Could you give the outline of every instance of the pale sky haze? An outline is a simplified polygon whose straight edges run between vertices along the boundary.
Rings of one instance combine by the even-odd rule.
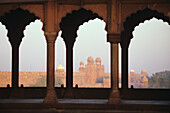
[[[170,26],[166,23],[161,20],[156,20],[158,19],[154,18],[148,21],[148,20],[136,27],[133,33],[134,37],[131,41],[129,48],[129,70],[134,69],[136,73],[140,73],[142,69],[146,69],[150,76],[153,73],[161,71],[170,70],[170,59],[169,61],[170,51],[169,47],[170,41]],[[74,54],[73,69],[74,71],[78,71],[80,61],[83,61],[86,65],[87,59],[90,55],[94,58],[101,57],[103,66],[105,64],[105,72],[110,72],[110,45],[107,41],[107,36],[106,38],[107,33],[105,30],[105,22],[98,19],[94,19],[96,20],[91,20],[87,22],[80,26],[77,32],[78,36],[74,45],[74,51],[73,56]],[[25,36],[22,41],[20,47],[20,68],[19,66],[20,71],[41,71],[46,72],[46,42],[42,28],[43,25],[39,19],[34,22],[30,23],[26,28],[24,32]],[[0,71],[11,71],[11,47],[7,37],[7,31],[4,26],[0,23]],[[56,69],[58,65],[61,64],[66,67],[65,63],[66,56],[65,45],[62,38],[60,36],[62,31],[60,31],[56,41],[55,48],[56,48],[55,52],[56,58],[55,65]],[[118,66],[121,67],[121,65]]]

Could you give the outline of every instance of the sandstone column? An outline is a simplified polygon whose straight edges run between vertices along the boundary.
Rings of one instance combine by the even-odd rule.
[[[37,19],[39,19],[39,17],[38,17],[33,14],[32,14],[28,11],[24,10],[20,8],[16,8],[18,9],[12,10],[8,13],[6,13],[2,16],[0,17],[0,21],[1,21],[3,25],[5,25],[8,30],[7,36],[8,36],[10,44],[11,44],[12,50],[12,88],[10,98],[16,98],[18,97],[18,93],[17,88],[18,90],[19,67],[19,47],[23,37],[25,37],[24,36],[23,32],[26,26],[32,22],[33,22]],[[28,19],[25,19],[26,18]]]
[[[55,42],[57,34],[55,31],[55,27],[54,29],[55,23],[54,11],[55,9],[55,2],[52,0],[48,0],[48,1],[45,8],[46,12],[46,21],[45,32],[46,30],[45,34],[47,42],[47,91],[46,96],[44,100],[45,103],[53,103],[57,102],[57,98],[54,86],[55,81],[54,77],[55,79],[55,71],[54,73],[55,67],[55,63],[54,65],[55,59]]]
[[[54,86],[55,82],[55,71],[54,73],[55,67],[55,63],[54,65],[55,59],[55,44],[56,36],[56,32],[45,32],[45,34],[47,42],[47,92],[46,96],[44,100],[44,102],[57,102],[57,99]]]
[[[112,90],[109,97],[108,104],[119,103],[120,103],[120,96],[118,86],[119,79],[118,76],[119,78],[118,73],[118,60],[119,62],[118,57],[118,52],[119,54],[118,49],[118,44],[120,37],[120,35],[118,34],[109,34],[108,37],[109,42],[111,42],[111,86]]]

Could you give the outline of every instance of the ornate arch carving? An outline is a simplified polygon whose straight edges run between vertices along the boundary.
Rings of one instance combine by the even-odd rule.
[[[63,16],[62,20],[60,24],[60,27],[62,31],[62,35],[61,36],[64,40],[66,44],[66,46],[70,46],[73,47],[75,40],[77,36],[77,31],[80,25],[81,25],[85,22],[87,22],[92,19],[98,18],[102,20],[103,20],[103,18],[99,16],[98,15],[97,13],[93,13],[91,10],[87,10],[83,8],[80,9],[76,11],[77,10],[73,10],[70,14],[69,12],[64,18]]]
[[[138,26],[138,25],[146,20],[149,20],[153,18],[154,17],[158,19],[162,19],[164,22],[168,22],[170,25],[170,22],[169,17],[166,16],[162,13],[157,12],[159,11],[148,9],[150,8],[145,8],[144,10],[140,10],[135,13],[131,14],[130,16],[126,18],[126,20],[123,25],[124,29],[124,30],[121,34],[121,45],[126,45],[128,46],[130,42],[130,41],[133,37],[132,31],[133,32],[135,27]]]
[[[6,13],[2,16],[0,17],[0,21],[5,25],[8,30],[8,34],[7,35],[9,38],[9,40],[12,46],[19,46],[19,45],[22,40],[22,39],[24,36],[23,32],[26,26],[30,24],[30,23],[35,21],[37,19],[41,19],[38,17],[34,15],[36,14],[31,13],[27,10],[24,10],[20,8],[16,8],[18,9],[12,10],[8,13]]]

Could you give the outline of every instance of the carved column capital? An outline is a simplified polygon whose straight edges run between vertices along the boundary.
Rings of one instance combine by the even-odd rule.
[[[107,34],[107,42],[114,43],[120,43],[121,37],[121,35],[119,34]]]
[[[57,37],[57,32],[44,32],[45,38],[46,36],[47,43],[54,43]]]

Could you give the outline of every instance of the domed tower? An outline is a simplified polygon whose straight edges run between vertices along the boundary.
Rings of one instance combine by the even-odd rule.
[[[80,67],[84,67],[84,64],[82,60],[80,63]]]
[[[136,73],[135,72],[132,68],[130,71],[130,75],[132,76]]]
[[[56,71],[58,75],[60,75],[64,74],[64,66],[61,65],[61,64],[57,67]]]
[[[79,72],[85,71],[84,70],[84,64],[82,60],[80,63]]]
[[[95,61],[97,65],[101,65],[101,58],[99,57],[97,57]]]
[[[148,88],[148,78],[145,76],[141,78],[141,84],[142,88]]]
[[[92,56],[89,56],[87,60],[87,64],[89,65],[94,64],[94,60]]]
[[[144,68],[141,72],[141,74],[145,75],[143,76],[148,76],[147,72]]]

